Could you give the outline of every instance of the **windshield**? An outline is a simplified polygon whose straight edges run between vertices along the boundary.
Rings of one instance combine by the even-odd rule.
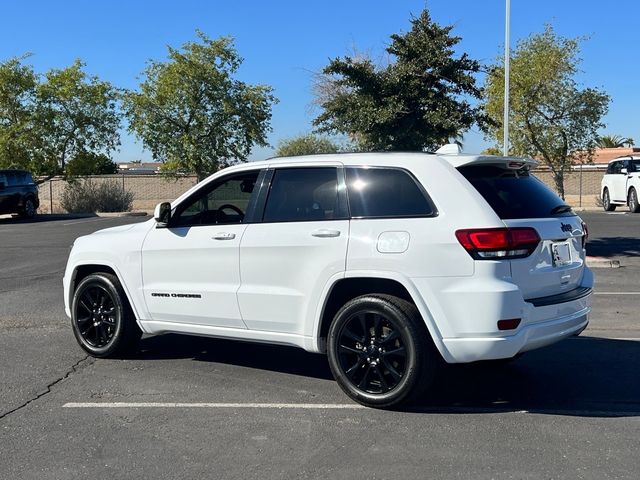
[[[491,165],[475,166],[471,165],[457,168],[490,205],[501,219],[514,219],[558,217],[575,216],[575,214],[565,202],[540,180],[529,173],[527,169],[517,170],[507,169]]]

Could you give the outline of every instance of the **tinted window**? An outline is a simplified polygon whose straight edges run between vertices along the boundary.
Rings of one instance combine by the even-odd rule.
[[[338,194],[337,168],[302,168],[280,169],[275,171],[267,201],[263,219],[264,222],[319,221],[346,218],[341,212]]]
[[[614,172],[615,166],[615,162],[612,162],[608,164],[607,169],[607,174],[613,174]]]
[[[573,211],[550,189],[541,181],[524,170],[516,170],[506,169],[494,166],[466,166],[458,169],[485,199],[501,219],[543,218],[555,216],[574,216]]]
[[[200,225],[213,225],[236,224],[242,223],[247,212],[248,207],[259,172],[252,171],[225,178],[204,189],[202,193],[198,194],[177,209],[171,223],[171,227],[176,227]]]
[[[7,177],[8,185],[10,186],[14,186],[21,185],[22,183],[19,178],[20,174],[16,173],[11,173],[6,176]]]
[[[429,216],[434,214],[434,210],[430,202],[409,173],[399,169],[377,168],[346,168],[346,177],[351,217],[396,217]]]

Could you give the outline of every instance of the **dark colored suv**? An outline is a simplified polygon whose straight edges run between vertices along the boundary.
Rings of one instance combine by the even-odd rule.
[[[39,206],[38,189],[33,180],[32,176],[29,172],[20,170],[0,170],[0,214],[17,214],[25,218],[32,218],[36,213],[36,211]]]

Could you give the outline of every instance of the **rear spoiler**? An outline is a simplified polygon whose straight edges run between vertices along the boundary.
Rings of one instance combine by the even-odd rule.
[[[439,154],[438,156],[457,168],[462,166],[481,165],[496,165],[511,169],[518,170],[524,168],[530,169],[535,167],[540,163],[533,159],[525,157],[508,157],[489,155],[466,155],[444,154]]]

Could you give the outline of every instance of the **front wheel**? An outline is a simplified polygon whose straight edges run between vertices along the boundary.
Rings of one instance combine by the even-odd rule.
[[[74,293],[71,306],[73,332],[80,346],[91,355],[97,357],[113,357],[125,354],[134,349],[141,336],[141,331],[136,322],[121,285],[117,278],[113,275],[105,273],[99,273],[90,275],[81,280]]]
[[[640,213],[640,205],[638,200],[638,196],[635,188],[632,187],[629,191],[628,198],[628,207],[630,212],[633,213]]]
[[[397,297],[385,295],[365,295],[354,299],[345,304],[336,315],[328,332],[328,352],[329,364],[335,379],[344,392],[355,401],[369,407],[390,407],[418,399],[433,382],[440,359],[422,319],[414,305]]]
[[[614,211],[616,209],[616,205],[611,204],[610,197],[608,189],[605,188],[603,192],[602,198],[602,202],[604,210],[608,212]]]

